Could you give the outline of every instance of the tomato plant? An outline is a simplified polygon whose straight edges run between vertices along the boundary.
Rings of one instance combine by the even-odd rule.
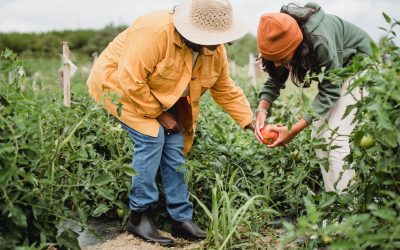
[[[306,208],[303,215],[299,217],[296,224],[286,225],[288,236],[284,238],[286,244],[294,240],[298,237],[307,237],[311,239],[302,245],[306,248],[325,248],[328,244],[330,249],[397,249],[400,245],[400,237],[398,233],[398,227],[400,220],[400,119],[399,111],[400,95],[400,48],[392,41],[396,35],[392,28],[399,27],[400,23],[384,14],[384,18],[390,25],[387,36],[382,38],[379,45],[372,44],[372,54],[367,58],[355,57],[348,66],[331,73],[329,77],[334,81],[340,82],[350,78],[355,79],[349,90],[360,89],[365,89],[368,94],[362,96],[358,103],[346,109],[345,116],[351,112],[356,111],[355,121],[357,125],[351,136],[351,151],[345,160],[348,166],[355,170],[356,176],[352,181],[352,185],[341,195],[325,193],[310,194],[305,197]]]
[[[89,217],[100,217],[115,206],[115,204],[124,200],[130,185],[131,163],[129,140],[122,130],[112,130],[118,124],[107,115],[98,115],[103,112],[100,107],[96,106],[86,94],[74,95],[74,104],[71,109],[63,107],[59,99],[58,85],[55,89],[35,86],[26,73],[25,67],[10,50],[1,52],[0,59],[0,180],[2,187],[0,191],[0,249],[13,249],[21,245],[37,245],[51,242],[65,248],[77,249],[77,233],[63,226],[65,220],[72,220],[84,227]]]

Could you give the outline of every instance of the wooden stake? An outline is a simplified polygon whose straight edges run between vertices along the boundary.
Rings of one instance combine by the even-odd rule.
[[[70,65],[64,61],[66,60],[70,60],[70,50],[68,46],[68,42],[64,42],[62,43],[63,47],[63,58],[64,56],[63,63],[64,63],[61,77],[62,77],[63,88],[64,96],[64,106],[69,107],[71,107],[71,94],[70,89],[71,85],[70,80]]]
[[[229,63],[230,67],[231,75],[234,76],[238,75],[237,74],[237,66],[235,62],[236,61],[232,61]]]
[[[92,55],[93,61],[93,65],[95,63],[98,58],[98,52],[93,52]]]
[[[11,84],[14,80],[14,72],[12,71],[10,71],[8,77],[9,84]]]
[[[253,54],[249,54],[248,72],[248,76],[253,86],[256,86],[256,82],[255,67],[255,60]]]

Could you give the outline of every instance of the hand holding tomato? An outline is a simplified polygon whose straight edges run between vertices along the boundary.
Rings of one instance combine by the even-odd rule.
[[[271,145],[272,144],[278,139],[279,135],[279,133],[275,131],[273,131],[269,129],[271,127],[268,125],[260,129],[261,134],[263,139],[262,140],[263,143],[267,145]]]
[[[279,146],[284,146],[292,140],[295,135],[296,134],[293,134],[289,131],[287,126],[284,126],[280,124],[275,124],[277,125],[270,125],[268,126],[268,130],[272,131],[277,132],[279,136],[278,137],[272,144],[267,145],[268,147],[273,148]]]
[[[254,131],[254,135],[259,142],[262,143],[263,143],[263,137],[261,133],[261,128],[262,130],[265,126],[265,123],[264,125],[267,115],[266,117],[266,112],[257,112],[256,114],[255,127]]]

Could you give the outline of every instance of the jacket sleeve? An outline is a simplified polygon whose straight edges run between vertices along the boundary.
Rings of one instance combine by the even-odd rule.
[[[230,77],[229,66],[224,47],[222,50],[222,68],[219,76],[216,82],[210,90],[212,97],[240,126],[242,128],[250,124],[252,121],[253,114],[250,105],[241,88],[235,85],[233,81]]]
[[[153,32],[144,29],[127,33],[126,42],[122,52],[118,67],[118,71],[121,88],[124,93],[135,106],[137,109],[137,113],[149,118],[157,118],[162,112],[162,106],[152,93],[147,83],[148,75],[153,72],[158,62],[161,61],[163,48],[163,44],[157,41],[163,40]]]
[[[282,67],[279,73],[279,76],[273,77],[269,76],[267,80],[264,84],[259,94],[259,99],[262,100],[266,100],[272,104],[280,95],[280,90],[286,88],[285,83],[288,78],[289,74],[289,71],[285,68]]]

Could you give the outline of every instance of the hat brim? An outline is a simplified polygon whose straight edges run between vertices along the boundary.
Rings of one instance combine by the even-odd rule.
[[[234,15],[233,21],[231,26],[228,30],[222,31],[205,31],[198,28],[192,25],[190,14],[191,8],[191,0],[187,0],[175,7],[175,11],[173,19],[175,27],[181,35],[190,41],[197,44],[202,45],[216,45],[231,42],[240,38],[244,36],[248,31],[244,26],[239,23],[238,19]]]

